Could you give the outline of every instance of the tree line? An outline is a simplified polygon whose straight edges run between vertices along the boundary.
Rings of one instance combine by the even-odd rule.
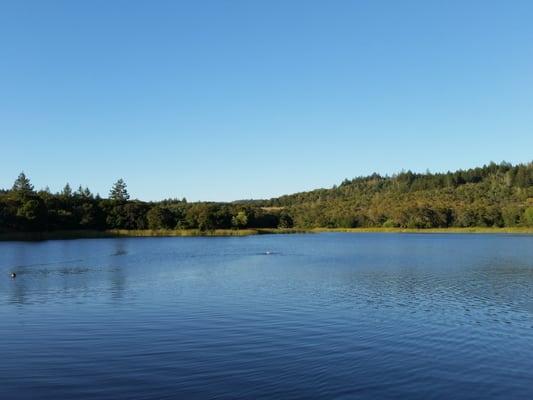
[[[60,193],[53,193],[48,189],[36,191],[27,176],[22,172],[15,181],[11,190],[0,190],[0,231],[45,231],[91,229],[95,230],[114,229],[199,229],[204,231],[218,229],[265,228],[275,228],[281,225],[290,227],[284,214],[270,213],[262,208],[243,204],[202,202],[189,203],[185,200],[166,200],[159,202],[146,202],[138,200],[131,200],[124,179],[119,179],[112,187],[107,198],[102,198],[98,195],[93,195],[89,189],[81,187],[74,191],[68,183]]]
[[[120,179],[113,185],[106,199],[94,194],[86,187],[73,190],[68,183],[60,193],[52,193],[49,189],[35,190],[29,178],[21,172],[10,189],[0,191],[0,231],[41,231],[91,229],[95,230],[114,229],[197,229],[201,230],[257,228],[317,228],[393,227],[410,228],[460,227],[494,227],[533,226],[533,163],[513,165],[503,162],[499,164],[492,163],[479,168],[443,173],[414,173],[409,171],[390,176],[375,174],[343,181],[340,185],[331,188],[293,194],[267,200],[241,201],[230,203],[200,202],[190,203],[185,200],[170,199],[157,202],[147,202],[131,199],[124,180]]]

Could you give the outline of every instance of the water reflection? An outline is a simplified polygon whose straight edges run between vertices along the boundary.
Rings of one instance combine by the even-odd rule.
[[[127,281],[127,276],[123,270],[123,267],[119,264],[114,266],[114,267],[110,265],[109,272],[110,285],[110,289],[109,289],[112,300],[120,300],[124,297],[124,293],[126,289]],[[118,239],[113,241],[114,251],[111,256],[116,257],[124,256],[128,254],[128,239]]]

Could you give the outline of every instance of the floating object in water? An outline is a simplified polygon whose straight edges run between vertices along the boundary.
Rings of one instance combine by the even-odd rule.
[[[266,250],[265,255],[270,255],[273,253],[271,251],[267,251]]]
[[[16,278],[16,273],[14,272],[13,271],[10,275],[12,279]]]

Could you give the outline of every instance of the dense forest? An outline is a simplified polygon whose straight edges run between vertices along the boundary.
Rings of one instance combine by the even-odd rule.
[[[81,187],[74,191],[68,183],[59,194],[46,189],[36,191],[26,175],[22,172],[9,190],[0,190],[0,232],[29,231],[132,229],[197,229],[202,230],[256,228],[342,228],[375,227],[424,228],[449,227],[511,227],[518,226],[533,227],[533,163],[513,165],[503,162],[499,164],[492,163],[479,168],[443,173],[414,173],[409,171],[390,176],[374,175],[347,180],[332,188],[294,194],[268,200],[237,201],[232,203],[216,203],[206,202],[188,203],[185,199],[150,202],[131,200],[125,182],[121,179],[114,184],[107,199],[93,195],[89,189]]]

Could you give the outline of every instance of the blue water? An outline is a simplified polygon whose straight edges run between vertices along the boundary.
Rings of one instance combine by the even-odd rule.
[[[242,238],[146,238],[0,243],[0,399],[311,399],[315,398],[364,399],[533,399],[533,236],[422,234],[312,234],[255,236]],[[17,272],[17,279],[11,280],[9,272]]]

